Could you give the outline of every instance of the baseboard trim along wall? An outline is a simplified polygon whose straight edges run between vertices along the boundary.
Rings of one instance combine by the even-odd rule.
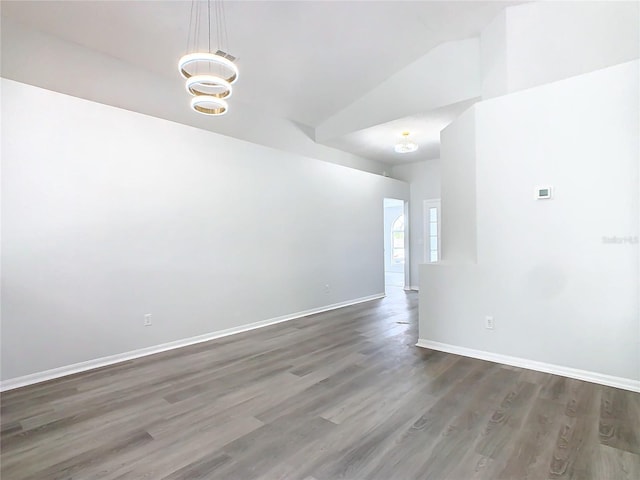
[[[462,347],[423,339],[419,339],[416,346],[420,347],[489,361],[562,376],[586,381],[618,388],[635,392],[640,392],[640,381],[583,370],[516,357]]]
[[[109,356],[52,369],[7,380],[0,383],[0,391],[6,391],[58,378],[142,357],[203,342],[291,320],[344,307],[382,298],[386,295],[382,293],[359,298],[269,319],[179,340]]]

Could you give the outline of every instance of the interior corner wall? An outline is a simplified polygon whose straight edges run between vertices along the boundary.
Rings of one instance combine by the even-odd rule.
[[[640,62],[636,60],[557,82],[477,103],[473,108],[476,115],[454,121],[443,136],[442,214],[444,227],[458,212],[451,209],[452,197],[460,197],[469,181],[466,171],[472,162],[477,194],[477,263],[421,265],[419,337],[429,342],[557,366],[640,383],[639,232],[639,201],[640,115],[639,106]],[[537,186],[553,186],[553,199],[536,200],[534,193]],[[450,227],[443,232],[443,252],[451,242],[457,242]],[[485,330],[485,314],[494,316],[495,330]],[[474,146],[462,152],[465,145]],[[455,170],[462,176],[449,174]]]
[[[506,77],[508,92],[513,92],[582,74],[640,58],[640,3],[636,1],[554,1],[550,2],[531,2],[506,8]],[[499,60],[504,53],[501,44],[494,55]]]
[[[486,99],[502,95],[508,93],[507,68],[507,9],[496,16],[491,23],[484,28],[480,36],[480,54],[482,77],[482,98]]]
[[[231,138],[214,133],[3,79],[2,95],[2,381],[22,376],[384,293],[382,224],[384,196],[408,200],[407,183]],[[151,312],[154,326],[143,327],[143,316]]]
[[[440,199],[440,176],[441,164],[440,159],[434,159],[403,165],[397,165],[392,168],[392,176],[409,183],[410,189],[409,214],[410,270],[410,288],[419,289],[419,274],[420,264],[425,263],[424,214],[424,200]]]
[[[471,107],[441,132],[441,210],[441,261],[449,263],[475,263],[477,258],[476,243],[476,178],[475,174],[476,162],[475,135],[476,127],[475,108]]]

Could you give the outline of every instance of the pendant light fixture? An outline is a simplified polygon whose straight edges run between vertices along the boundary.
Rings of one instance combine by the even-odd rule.
[[[223,115],[229,110],[227,101],[232,93],[232,84],[238,80],[238,69],[234,62],[235,58],[226,52],[228,44],[228,36],[226,26],[226,18],[223,0],[192,0],[187,46],[187,53],[179,59],[178,66],[179,72],[186,80],[185,86],[188,94],[193,96],[190,105],[194,111],[207,115]],[[212,40],[216,42],[215,52],[212,48]],[[212,29],[216,38],[212,39]]]
[[[418,144],[408,139],[410,134],[407,130],[402,133],[402,138],[399,143],[394,146],[394,151],[398,153],[408,153],[415,152],[418,148]]]

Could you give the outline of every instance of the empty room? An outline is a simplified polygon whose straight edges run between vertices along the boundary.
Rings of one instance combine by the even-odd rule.
[[[187,0],[59,1],[1,0],[1,106],[0,477],[4,480],[335,480],[549,480],[638,480],[640,467],[640,1],[298,1]]]

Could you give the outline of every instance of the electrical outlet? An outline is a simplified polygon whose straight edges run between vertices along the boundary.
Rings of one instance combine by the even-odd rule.
[[[325,293],[328,294],[330,293],[330,285],[328,284],[326,284],[324,288]]]
[[[492,316],[485,316],[485,328],[488,329],[494,329],[495,327],[494,317]]]
[[[144,326],[152,326],[152,314],[145,314],[144,317]]]

